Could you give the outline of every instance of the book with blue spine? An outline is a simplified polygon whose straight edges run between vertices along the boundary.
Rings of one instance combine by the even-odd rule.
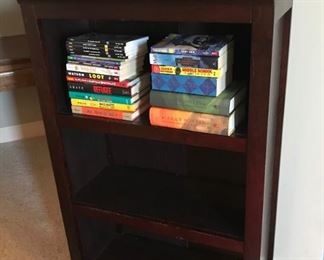
[[[189,35],[171,34],[160,42],[156,44],[151,47],[151,52],[163,53],[176,54],[185,54],[201,56],[214,56],[218,57],[223,55],[229,49],[233,47],[233,35]]]
[[[175,54],[153,53],[149,53],[150,65],[161,65],[165,66],[184,67],[202,68],[211,69],[219,69],[227,65],[227,66],[233,64],[234,51],[232,47],[223,55],[219,57],[211,56],[201,56],[183,55]]]
[[[227,85],[231,83],[232,79],[232,72],[230,69],[225,75],[219,78],[212,78],[191,76],[169,75],[167,74],[151,73],[152,90],[181,93],[208,96],[214,97],[219,95],[225,89]]]

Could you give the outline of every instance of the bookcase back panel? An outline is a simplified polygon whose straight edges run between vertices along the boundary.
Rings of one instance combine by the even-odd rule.
[[[116,165],[131,166],[162,171],[177,175],[207,179],[214,181],[225,181],[234,183],[244,185],[245,181],[245,161],[246,159],[245,154],[189,146],[149,140],[115,135],[107,135],[107,145],[108,157],[111,157]]]
[[[245,185],[246,161],[246,155],[241,153],[229,152],[218,150],[202,148],[188,146],[186,152],[186,167],[188,176],[197,177],[202,177],[207,179],[224,181],[233,183],[241,185]]]
[[[183,145],[179,145],[162,142],[127,137],[115,135],[110,135],[107,137],[108,149],[108,153],[111,153],[114,163],[118,165],[139,167],[163,171],[175,174],[185,174],[185,148]]]
[[[72,189],[74,194],[76,193],[84,186],[96,176],[102,169],[108,165],[107,150],[106,151],[105,135],[80,130],[76,129],[62,129],[62,135],[64,143],[64,150],[70,179],[72,183]]]
[[[44,43],[47,50],[47,66],[50,73],[52,94],[53,94],[56,102],[56,108],[57,112],[64,113],[71,113],[70,102],[68,96],[67,86],[66,81],[66,71],[65,67],[67,54],[65,44],[67,36],[82,34],[91,31],[89,21],[87,20],[40,20],[41,35]]]
[[[96,259],[99,255],[109,243],[118,235],[116,231],[118,227],[114,224],[105,222],[99,220],[95,220],[82,216],[77,216],[77,222],[79,230],[81,243],[82,243],[84,260]]]

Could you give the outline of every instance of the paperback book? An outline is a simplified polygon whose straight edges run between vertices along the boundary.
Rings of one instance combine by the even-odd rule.
[[[227,116],[232,113],[237,106],[246,99],[246,84],[243,82],[234,81],[231,85],[224,90],[219,96],[215,97],[202,96],[186,94],[181,94],[169,92],[164,92],[151,90],[150,94],[150,104],[153,106],[178,109],[182,110],[202,113],[222,115]]]
[[[138,83],[133,86],[126,88],[108,86],[89,84],[70,82],[68,82],[68,87],[69,91],[85,92],[90,93],[98,94],[111,95],[124,96],[128,96],[130,97],[135,95],[142,91],[150,89],[149,84],[149,80],[147,77],[147,80],[138,82]]]
[[[149,56],[150,60],[150,64],[155,65],[161,65],[177,67],[189,67],[198,68],[215,69],[219,69],[227,65],[232,65],[233,63],[234,52],[233,48],[231,48],[221,56],[217,57],[213,56],[202,56],[182,55],[176,54],[154,53],[150,53]]]
[[[218,57],[221,56],[233,47],[233,35],[189,35],[171,34],[163,40],[155,45],[151,46],[151,52],[163,53],[178,54],[182,55],[187,54],[201,56],[214,56]]]
[[[191,67],[178,67],[159,65],[151,65],[151,69],[152,73],[166,74],[171,75],[191,76],[200,77],[211,77],[218,78],[224,75],[226,72],[225,68],[219,69],[218,70],[214,69],[199,68]]]
[[[106,109],[123,111],[128,112],[134,112],[142,105],[148,102],[148,95],[146,95],[136,102],[130,105],[126,104],[113,103],[109,102],[96,101],[81,99],[71,99],[71,104],[74,106],[90,107],[97,108],[101,108]]]
[[[111,77],[118,79],[117,81],[121,81],[131,77],[135,75],[139,74],[142,69],[142,67],[138,67],[134,66],[130,67],[127,67],[122,70],[117,70],[91,66],[85,65],[81,65],[68,63],[67,62],[66,67],[67,72],[72,72],[70,71],[79,72],[81,72],[77,75],[83,77],[88,76],[89,78],[93,78],[93,74],[95,74],[97,79],[109,80],[110,79],[111,80],[110,76]],[[108,78],[103,78],[108,75]],[[76,75],[71,75],[74,76]],[[96,75],[101,75],[99,76]]]
[[[234,132],[236,128],[243,120],[245,116],[245,104],[241,104],[233,113],[228,116],[206,114],[204,113],[198,113],[186,111],[155,107],[150,108],[149,116],[151,125],[180,129],[182,129],[191,131],[230,136]]]
[[[124,48],[127,47],[134,47],[146,44],[148,37],[128,35],[119,35],[105,34],[93,33],[90,33],[86,34],[69,37],[67,38],[67,42],[70,44],[87,44],[90,46],[95,46],[95,44],[101,44],[106,45],[109,47],[115,47],[120,46]]]
[[[232,79],[232,70],[228,70],[226,74],[219,78],[213,78],[189,76],[173,75],[162,74],[156,73],[151,73],[152,83],[152,89],[154,90],[170,92],[183,93],[198,95],[209,96],[214,97],[219,95],[225,89],[227,85],[231,83]]]
[[[90,84],[107,86],[111,86],[123,88],[128,88],[132,86],[133,86],[139,82],[145,77],[149,76],[148,72],[139,76],[135,76],[123,81],[109,80],[103,80],[95,78],[96,79],[90,78],[77,76],[73,76],[67,75],[66,79],[67,79],[68,82],[81,83]]]
[[[134,120],[143,113],[149,108],[149,106],[148,102],[140,107],[134,112],[128,112],[98,108],[88,107],[76,106],[72,106],[72,112],[76,114],[80,114],[85,115],[100,117],[112,119],[124,120],[128,121],[132,121]]]
[[[74,91],[69,91],[69,97],[72,99],[81,99],[94,101],[111,103],[126,104],[132,104],[139,100],[141,97],[147,94],[149,89],[146,89],[146,90],[136,94],[135,95],[130,97],[124,96],[111,95],[99,94],[82,92]]]

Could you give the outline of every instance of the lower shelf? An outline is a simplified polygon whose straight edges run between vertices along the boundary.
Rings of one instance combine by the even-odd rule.
[[[231,255],[227,255],[211,251],[196,249],[187,248],[170,245],[166,243],[159,242],[130,235],[124,235],[110,242],[106,249],[102,253],[96,260],[104,260],[108,259],[113,260],[166,260],[164,259],[173,260],[185,259],[188,260],[210,260],[214,259],[221,260],[236,260],[243,259],[239,257]]]
[[[237,187],[194,178],[173,175],[156,171],[137,168],[123,167],[107,167],[93,180],[77,194],[74,200],[74,208],[77,213],[105,218],[118,223],[140,228],[146,231],[174,237],[192,242],[215,247],[242,254],[243,248],[243,237],[244,215],[242,210],[231,208],[226,204],[234,204],[237,197],[240,201],[243,191]]]

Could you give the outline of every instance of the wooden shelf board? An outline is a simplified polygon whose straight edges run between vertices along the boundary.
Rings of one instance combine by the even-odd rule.
[[[238,260],[243,259],[239,256],[231,255],[212,251],[193,248],[189,248],[176,246],[166,243],[151,240],[131,235],[121,235],[110,242],[97,259],[98,260],[104,260],[108,259],[115,260],[166,260],[164,259],[175,260],[183,259],[190,260],[210,260],[214,259],[221,260]]]
[[[244,219],[244,211],[240,210],[241,197],[244,192],[243,188],[237,185],[215,183],[209,180],[201,180],[197,178],[183,177],[151,170],[129,167],[113,166],[115,167],[107,167],[87,185],[78,192],[74,200],[74,209],[76,213],[111,221],[145,231],[185,240],[237,253],[243,253]],[[227,203],[238,206],[228,207]]]
[[[85,129],[85,130],[102,132],[109,134],[123,135],[133,137],[173,143],[182,144],[199,147],[211,148],[216,149],[244,153],[246,152],[246,146],[245,129],[242,134],[236,134],[232,136],[224,136],[194,132],[183,130],[160,127],[151,126],[148,119],[148,114],[146,113],[133,122],[118,120],[112,120],[103,118],[77,115],[71,115],[57,114],[57,120],[60,127]]]

